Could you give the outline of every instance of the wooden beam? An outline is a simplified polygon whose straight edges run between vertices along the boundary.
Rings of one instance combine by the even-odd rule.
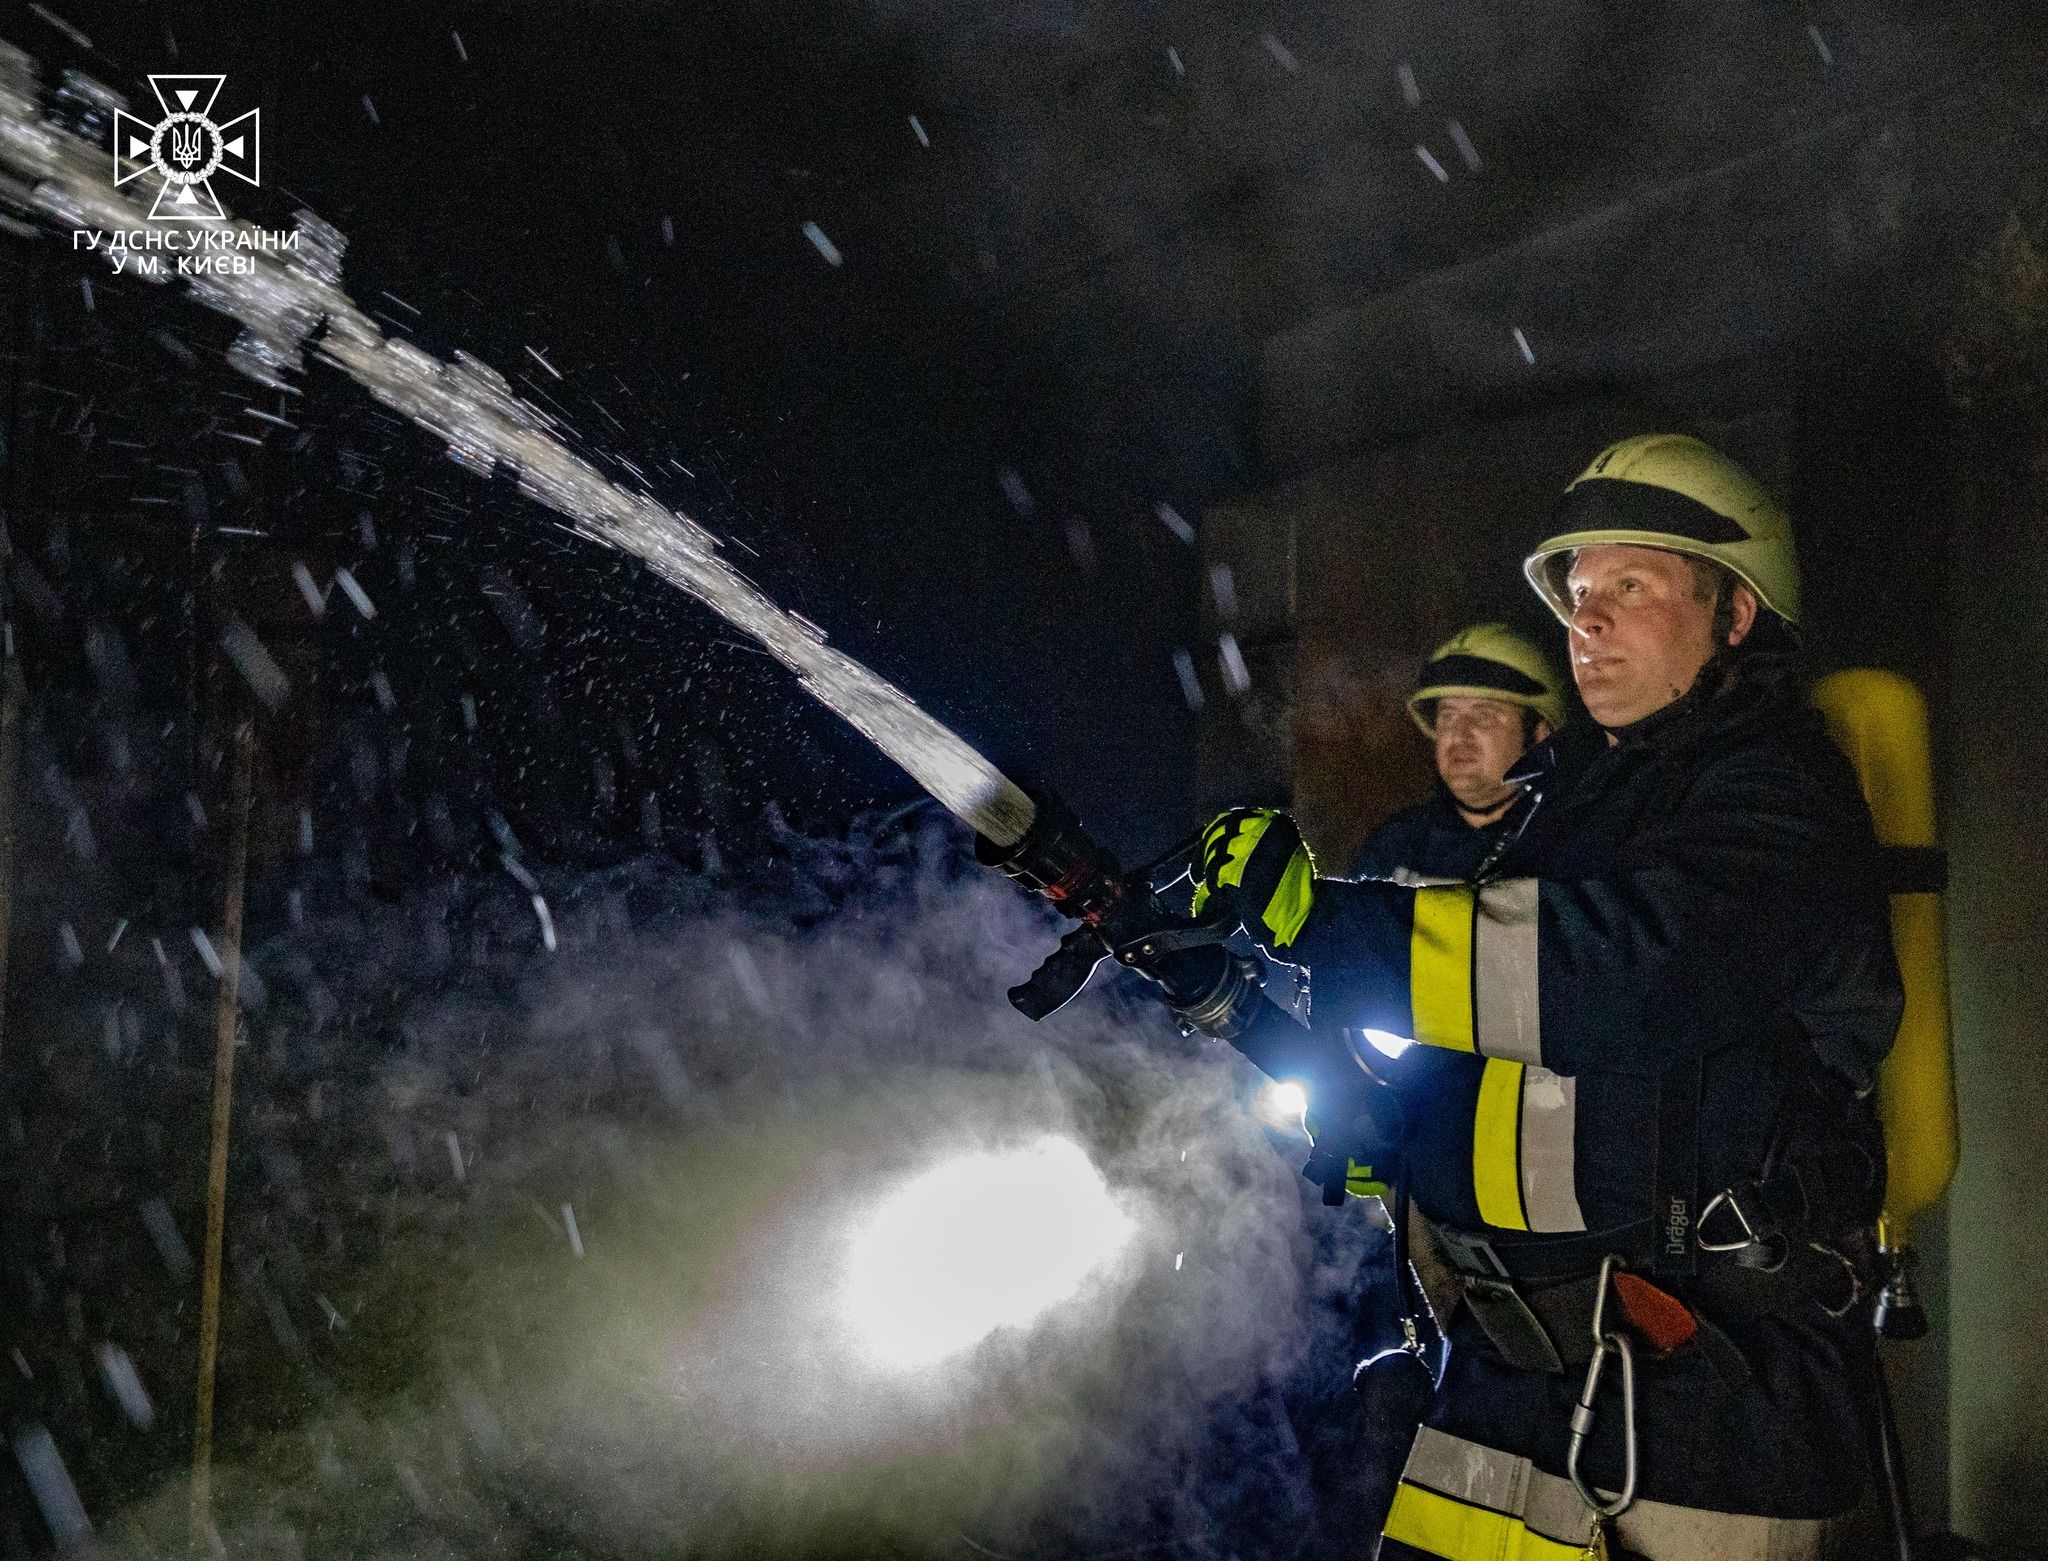
[[[213,1431],[221,1291],[221,1276],[234,1060],[238,1030],[239,981],[248,838],[253,788],[254,725],[245,719],[235,730],[229,844],[217,954],[221,966],[216,1001],[216,1052],[205,1242],[202,1263],[202,1296],[190,1514],[191,1538],[196,1549],[208,1545],[211,1531]]]

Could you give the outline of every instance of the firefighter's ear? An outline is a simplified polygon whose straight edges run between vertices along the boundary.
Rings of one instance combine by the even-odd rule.
[[[1553,733],[1550,723],[1546,720],[1540,718],[1535,721],[1530,733],[1530,745],[1539,744],[1548,740]]]
[[[1730,600],[1732,619],[1727,642],[1730,647],[1738,646],[1754,626],[1758,608],[1758,603],[1755,593],[1745,584],[1738,581],[1733,588]]]

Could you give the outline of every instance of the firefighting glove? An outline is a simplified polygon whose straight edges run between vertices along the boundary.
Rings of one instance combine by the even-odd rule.
[[[1339,1113],[1350,1118],[1341,1129],[1317,1117],[1312,1110],[1303,1118],[1314,1147],[1302,1174],[1325,1189],[1325,1203],[1341,1203],[1343,1194],[1359,1197],[1388,1197],[1388,1184],[1383,1166],[1375,1169],[1390,1141],[1369,1110]]]
[[[1323,1189],[1325,1205],[1337,1206],[1346,1196],[1388,1198],[1390,1185],[1374,1167],[1338,1150],[1332,1150],[1318,1143],[1303,1168],[1303,1176]]]
[[[1260,808],[1235,808],[1218,815],[1204,830],[1193,874],[1196,884],[1191,913],[1199,919],[1222,903],[1240,919],[1247,932],[1271,952],[1290,945],[1308,916],[1313,894],[1314,862],[1295,824],[1286,813]]]
[[[1355,1159],[1347,1159],[1346,1192],[1353,1197],[1376,1197],[1385,1199],[1389,1192],[1389,1185],[1372,1165],[1363,1165]]]

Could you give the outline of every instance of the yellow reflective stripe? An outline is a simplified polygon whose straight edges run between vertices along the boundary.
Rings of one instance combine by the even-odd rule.
[[[1472,976],[1475,903],[1472,889],[1463,885],[1419,889],[1415,892],[1410,954],[1411,1009],[1414,1022],[1414,1039],[1421,1043],[1466,1052],[1474,1051]]]
[[[1307,919],[1311,909],[1313,896],[1313,864],[1305,849],[1297,849],[1283,872],[1278,886],[1262,917],[1263,922],[1273,934],[1276,947],[1285,947],[1291,943]]]
[[[1529,1228],[1522,1196],[1520,1158],[1520,1137],[1525,1064],[1499,1059],[1487,1059],[1481,1078],[1473,1127],[1473,1186],[1481,1222],[1493,1228],[1524,1231]]]
[[[1569,1561],[1586,1556],[1585,1548],[1559,1542],[1531,1531],[1521,1519],[1480,1506],[1473,1505],[1405,1481],[1398,1488],[1383,1531],[1383,1536],[1448,1561]]]

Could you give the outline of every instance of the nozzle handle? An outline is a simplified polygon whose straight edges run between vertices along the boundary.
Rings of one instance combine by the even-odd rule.
[[[1107,954],[1098,932],[1084,925],[1069,932],[1026,981],[1008,990],[1009,1001],[1023,1014],[1034,1021],[1042,1021],[1072,1000],[1086,985],[1096,967]]]

